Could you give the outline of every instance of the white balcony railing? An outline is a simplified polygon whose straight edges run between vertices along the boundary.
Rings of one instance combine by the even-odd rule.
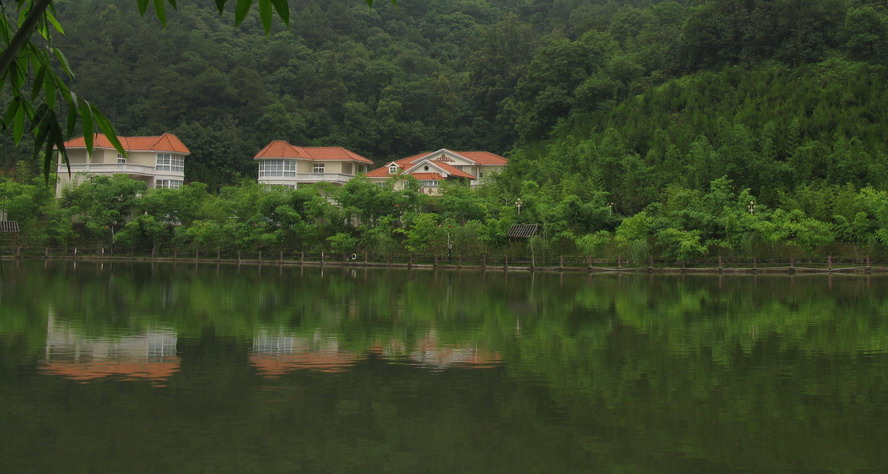
[[[135,164],[129,163],[124,164],[108,163],[70,163],[70,170],[72,174],[80,173],[103,174],[124,174],[148,176],[166,175],[179,176],[184,176],[184,172],[178,171],[159,171],[152,165]],[[58,173],[67,173],[69,168],[62,162],[58,167]]]
[[[334,173],[298,173],[294,176],[260,176],[259,181],[263,183],[281,184],[288,183],[296,184],[305,183],[328,182],[343,184],[356,177],[352,174]]]

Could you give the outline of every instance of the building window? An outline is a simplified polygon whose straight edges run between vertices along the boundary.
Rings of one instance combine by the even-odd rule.
[[[157,154],[157,159],[156,170],[162,171],[184,172],[184,157],[180,155],[164,154]]]
[[[484,172],[482,171],[480,171],[478,177],[480,178],[484,178]]]
[[[325,171],[325,164],[323,163],[314,163],[312,172],[315,174],[323,174]]]
[[[177,189],[181,188],[183,184],[183,180],[177,180],[161,179],[156,181],[156,188],[161,189]]]
[[[439,183],[437,180],[425,180],[421,181],[423,187],[438,187]]]
[[[126,164],[126,158],[121,154],[117,154],[117,163],[120,164]]]
[[[393,164],[389,166],[389,174],[393,174],[391,175],[397,174],[398,170],[398,166],[394,164]]]
[[[342,173],[345,174],[352,174],[352,166],[354,166],[350,163],[343,163],[342,166]]]
[[[259,177],[296,177],[296,162],[292,160],[261,160],[259,163]]]

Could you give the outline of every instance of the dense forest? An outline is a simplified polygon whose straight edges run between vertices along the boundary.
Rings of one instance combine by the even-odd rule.
[[[634,1],[452,0],[366,4],[353,0],[301,1],[289,26],[277,24],[267,37],[255,17],[236,28],[208,2],[181,2],[164,29],[152,18],[140,16],[133,0],[57,2],[67,33],[61,42],[78,77],[76,88],[108,114],[122,136],[175,132],[192,149],[186,180],[206,184],[214,199],[253,191],[251,186],[223,187],[255,179],[254,153],[273,138],[300,144],[345,146],[380,163],[432,148],[481,149],[508,155],[512,164],[495,183],[474,193],[455,187],[439,200],[416,204],[414,212],[479,228],[492,246],[506,225],[517,221],[543,223],[542,244],[567,252],[616,252],[684,259],[707,255],[765,253],[883,252],[888,242],[888,176],[885,121],[888,110],[888,10],[883,2],[863,0],[758,0]],[[372,233],[380,217],[391,217],[390,230],[402,249],[415,216],[393,211],[366,211],[375,205],[359,201],[337,212],[368,215],[362,224],[336,224],[310,242],[316,247],[328,246],[327,238],[341,234],[360,241]],[[37,173],[3,137],[3,167],[23,180]],[[43,214],[74,211],[62,203]],[[518,197],[525,203],[518,216],[514,204]]]

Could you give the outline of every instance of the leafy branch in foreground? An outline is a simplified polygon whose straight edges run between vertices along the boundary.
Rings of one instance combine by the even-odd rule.
[[[13,140],[16,145],[20,144],[27,129],[33,138],[35,159],[43,152],[43,178],[48,182],[53,160],[53,148],[58,149],[62,162],[69,164],[64,142],[73,136],[79,119],[89,154],[93,151],[95,133],[99,132],[107,136],[119,153],[126,155],[109,120],[94,106],[76,94],[69,86],[76,78],[63,52],[53,45],[53,33],[65,35],[63,27],[57,19],[53,0],[14,0],[15,11],[7,10],[6,4],[0,3],[0,39],[3,49],[0,59],[0,90],[3,94],[6,109],[0,120],[0,125],[5,131],[11,129]],[[288,0],[234,0],[235,25],[243,23],[254,2],[258,4],[259,16],[265,33],[269,34],[275,12],[285,24],[289,24],[290,16]],[[166,4],[177,7],[177,0],[137,0],[138,8],[143,16],[151,5],[162,25],[166,25]],[[224,12],[228,0],[213,0],[220,14]],[[366,0],[371,7],[375,0]],[[62,71],[63,75],[56,73],[56,67]],[[64,128],[61,122],[65,116],[66,122]]]

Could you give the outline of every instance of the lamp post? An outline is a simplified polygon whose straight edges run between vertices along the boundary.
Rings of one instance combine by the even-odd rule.
[[[518,216],[520,216],[520,210],[522,205],[522,201],[519,196],[519,198],[516,199],[515,204],[517,211]]]

